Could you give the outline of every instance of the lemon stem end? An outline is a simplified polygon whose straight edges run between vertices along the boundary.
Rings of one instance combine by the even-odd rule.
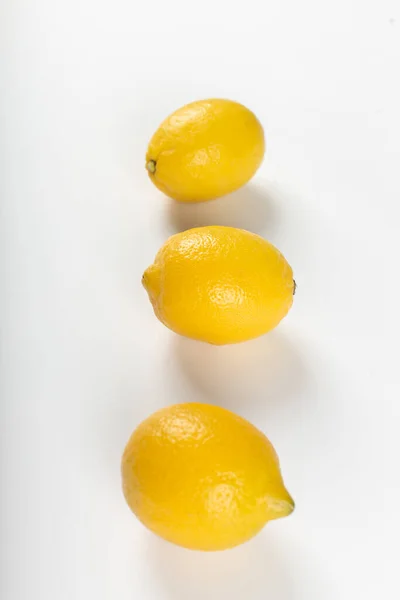
[[[154,174],[156,170],[156,162],[153,160],[151,160],[146,163],[146,169],[147,169],[149,173]]]

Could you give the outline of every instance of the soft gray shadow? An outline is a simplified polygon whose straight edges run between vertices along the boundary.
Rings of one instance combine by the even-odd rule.
[[[260,403],[271,408],[298,398],[307,383],[307,370],[299,347],[284,334],[279,329],[255,340],[239,344],[224,346],[215,346],[176,336],[171,340],[176,363],[184,378],[198,391],[204,395],[205,401],[221,405],[232,410],[241,409],[246,403]]]
[[[277,542],[276,537],[269,539],[267,535],[262,534],[242,546],[227,551],[207,553],[185,550],[153,537],[149,542],[149,560],[154,561],[155,572],[161,585],[160,600],[242,600],[294,600],[296,596],[289,567],[284,561],[284,551]]]
[[[260,234],[273,231],[276,225],[279,200],[276,192],[265,184],[261,187],[253,183],[249,183],[238,191],[213,201],[190,204],[169,200],[167,211],[173,232],[182,231],[195,227],[213,225],[222,225],[242,228]]]

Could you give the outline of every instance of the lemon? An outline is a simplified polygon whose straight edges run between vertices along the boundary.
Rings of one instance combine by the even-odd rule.
[[[188,230],[171,237],[158,252],[154,263],[145,271],[142,281],[159,320],[172,330],[181,335],[215,344],[227,344],[239,342],[260,336],[275,327],[287,313],[292,305],[295,288],[292,269],[279,251],[270,243],[257,235],[241,229],[219,226],[208,226]]]
[[[211,551],[230,548],[247,541],[260,531],[268,521],[289,515],[294,510],[294,502],[285,488],[281,477],[278,458],[273,447],[265,435],[244,419],[220,407],[194,403],[186,403],[165,408],[155,413],[139,425],[132,435],[125,449],[122,460],[123,493],[130,508],[144,525],[162,538],[186,548]]]
[[[163,122],[150,141],[146,156],[146,166],[152,181],[165,194],[177,200],[185,202],[199,202],[214,199],[236,190],[252,178],[262,161],[265,149],[263,128],[253,113],[241,104],[229,100],[219,99],[210,99],[191,103],[177,110]]]

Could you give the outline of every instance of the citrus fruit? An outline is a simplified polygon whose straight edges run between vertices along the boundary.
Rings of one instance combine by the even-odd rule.
[[[263,128],[253,113],[241,104],[229,100],[219,99],[211,99],[191,103],[179,109],[168,117],[160,126],[150,141],[146,156],[146,167],[153,183],[165,194],[177,200],[185,202],[199,202],[214,199],[236,190],[252,178],[262,161],[265,149]]]
[[[186,548],[211,551],[227,549],[247,541],[260,531],[268,521],[289,515],[294,510],[294,502],[284,486],[275,450],[265,435],[244,419],[225,409],[211,405],[189,403],[171,406],[158,411],[141,423],[133,433],[125,449],[122,460],[122,476],[124,496],[130,508],[144,525],[162,538]]]
[[[181,335],[215,344],[227,344],[239,342],[260,336],[275,327],[287,313],[292,305],[295,285],[291,268],[281,253],[270,243],[258,235],[237,228],[218,226],[208,226],[188,230],[172,236],[159,251],[153,264],[145,271],[142,281],[159,320],[172,330]]]

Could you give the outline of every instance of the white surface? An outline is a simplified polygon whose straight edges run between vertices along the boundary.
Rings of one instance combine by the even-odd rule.
[[[3,347],[1,369],[1,555],[0,596],[6,600],[243,600],[339,600],[398,599],[399,479],[399,263],[400,15],[398,3],[374,0],[247,2],[235,9],[232,3],[205,0],[196,5],[181,1],[4,0],[0,10],[1,102],[1,331]],[[143,529],[126,507],[120,489],[119,458],[131,430],[154,409],[170,403],[199,399],[229,407],[253,421],[269,435],[280,455],[286,484],[298,503],[293,517],[269,525],[256,540],[231,552],[210,555],[187,552],[161,542]],[[281,327],[264,339],[237,347],[213,348],[179,339],[156,322],[139,280],[167,236],[185,227],[210,223],[233,224],[261,233],[279,246],[293,266],[298,286],[294,309]],[[149,182],[144,171],[144,152],[150,135],[169,112],[188,101],[209,96],[231,97],[251,106],[266,127],[268,158],[252,184],[230,198],[195,207],[179,206],[165,199]]]

